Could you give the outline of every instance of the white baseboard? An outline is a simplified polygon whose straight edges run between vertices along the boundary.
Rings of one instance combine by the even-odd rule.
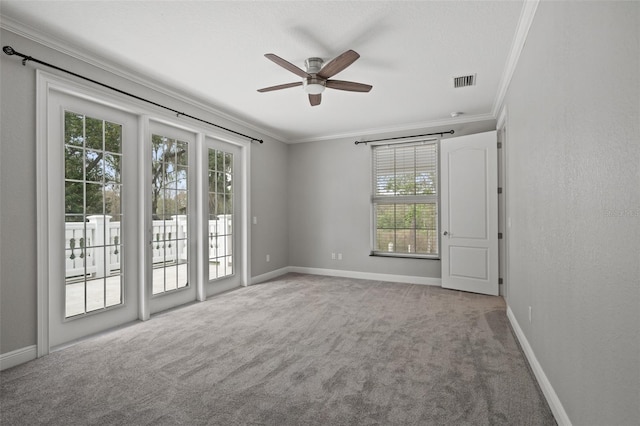
[[[257,284],[271,279],[276,278],[289,272],[291,272],[289,267],[284,267],[267,273],[252,277],[250,281],[250,285]]]
[[[559,398],[543,370],[522,330],[511,309],[507,305],[507,316],[514,330],[520,344],[526,356],[540,386],[559,426],[571,426],[572,424]]]
[[[37,358],[37,349],[36,345],[29,346],[19,349],[0,355],[0,371],[10,368],[35,359]]]
[[[288,266],[258,276],[252,277],[251,284],[255,284],[269,280],[291,272],[315,275],[332,276],[348,278],[375,280],[390,282],[398,282],[425,285],[441,286],[441,278],[436,278],[401,275],[362,272],[358,271],[339,270],[319,268]]]
[[[441,279],[439,278],[424,277],[401,275],[362,272],[358,271],[339,270],[289,266],[289,272],[303,273],[307,274],[318,275],[342,277],[359,279],[376,280],[390,282],[396,282],[416,284],[426,285],[441,286]]]

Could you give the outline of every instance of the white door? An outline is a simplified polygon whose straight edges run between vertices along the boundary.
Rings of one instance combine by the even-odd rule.
[[[492,295],[499,295],[498,274],[497,138],[496,131],[483,133],[447,139],[441,142],[441,202],[442,216],[441,220],[442,238],[442,287],[447,288]]]
[[[136,178],[138,123],[136,117],[126,112],[52,90],[48,101],[47,114],[47,175],[46,190],[48,194],[48,243],[49,347],[55,347],[85,336],[135,320],[138,316],[136,278],[139,264],[135,260],[137,241],[137,191]]]
[[[243,227],[241,222],[242,218],[242,188],[241,151],[238,146],[212,138],[206,137],[204,143],[204,154],[202,158],[203,163],[201,169],[206,173],[203,177],[204,186],[203,203],[204,233],[203,238],[205,245],[203,252],[203,273],[205,285],[204,294],[208,296],[240,286],[241,282],[243,260],[241,247]]]
[[[146,296],[150,298],[150,314],[155,313],[196,300],[196,233],[196,154],[197,150],[195,133],[150,120],[146,143],[148,160],[150,164],[144,184],[147,202],[150,208],[146,223],[148,239]]]

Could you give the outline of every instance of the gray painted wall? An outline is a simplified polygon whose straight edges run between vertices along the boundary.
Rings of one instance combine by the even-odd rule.
[[[20,59],[0,54],[0,294],[0,353],[4,354],[36,344],[36,194],[35,67],[22,67]],[[47,62],[69,68],[78,73],[224,126],[255,136],[264,138],[265,144],[254,143],[251,149],[251,182],[253,190],[250,196],[251,210],[263,220],[251,229],[251,263],[253,276],[288,266],[288,251],[286,193],[284,187],[287,173],[286,162],[286,145],[187,104],[43,46],[2,29],[0,36],[2,45],[12,45],[15,49]],[[267,265],[260,261],[267,250],[271,255],[271,262]]]
[[[369,135],[365,138],[354,138],[303,143],[289,146],[289,205],[290,265],[296,267],[315,268],[434,278],[441,278],[440,261],[428,259],[410,259],[369,256],[371,235],[371,146],[354,145],[355,140],[369,140],[400,135]],[[495,120],[474,122],[437,128],[418,129],[406,135],[455,130],[455,136],[481,132],[495,129]],[[343,260],[332,260],[331,253],[342,253]]]
[[[251,264],[251,272],[254,277],[289,266],[288,222],[289,214],[287,210],[287,189],[286,184],[288,176],[288,145],[278,142],[266,141],[263,145],[257,146],[252,150],[251,183],[251,216],[257,218],[257,224],[251,224],[251,251],[252,255]],[[265,261],[267,253],[270,257],[270,262]]]
[[[36,177],[35,166],[36,162],[35,145],[35,72],[23,70],[20,61],[10,61],[3,52],[0,58],[0,323],[0,354],[36,344]],[[16,42],[16,38],[3,31],[0,36],[3,45]]]
[[[509,234],[510,279],[507,283],[508,302],[573,425],[636,425],[640,419],[640,144],[640,2],[541,2],[538,9],[506,98],[508,116],[507,139],[507,202],[512,224]],[[532,308],[532,323],[528,318],[528,306]]]

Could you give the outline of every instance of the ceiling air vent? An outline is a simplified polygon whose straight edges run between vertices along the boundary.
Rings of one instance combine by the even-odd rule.
[[[471,74],[473,75],[468,75],[464,76],[454,77],[454,88],[459,88],[468,86],[472,86],[476,84],[476,74]]]

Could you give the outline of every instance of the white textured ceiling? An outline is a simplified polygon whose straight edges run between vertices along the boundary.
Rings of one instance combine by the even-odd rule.
[[[452,111],[462,111],[469,120],[488,118],[491,114],[520,17],[523,1],[15,1],[1,0],[0,9],[3,19],[91,58],[105,62],[195,99],[288,142],[315,140],[344,135],[363,135],[385,131],[413,129],[446,123]],[[311,107],[301,87],[259,94],[257,88],[300,80],[296,76],[266,59],[264,53],[274,53],[303,69],[305,58],[316,56],[328,60],[349,49],[357,51],[362,57],[334,78],[373,84],[371,93],[355,93],[326,89],[321,106]],[[477,74],[477,86],[453,89],[452,76]]]

